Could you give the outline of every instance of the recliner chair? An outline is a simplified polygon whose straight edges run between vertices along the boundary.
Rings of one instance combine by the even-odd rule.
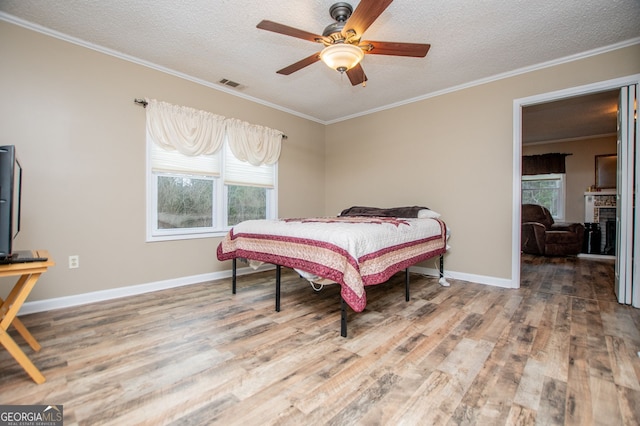
[[[585,227],[580,223],[555,223],[548,209],[541,205],[529,204],[522,204],[522,210],[521,241],[521,249],[523,253],[550,256],[561,256],[576,255],[581,252],[583,243]]]

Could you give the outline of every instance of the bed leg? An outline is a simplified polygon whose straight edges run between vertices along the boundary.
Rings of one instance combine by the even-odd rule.
[[[405,273],[405,300],[408,302],[410,299],[410,279],[409,268],[406,268]]]
[[[280,312],[280,306],[281,284],[281,267],[280,265],[276,265],[276,293],[275,308],[276,312]]]
[[[446,279],[444,276],[444,257],[442,253],[440,256],[439,277],[440,277],[438,282],[441,286],[448,287],[450,286],[450,284]]]
[[[236,294],[236,271],[237,263],[236,258],[233,258],[232,261],[232,294]]]
[[[341,295],[341,336],[343,337],[347,337],[347,305],[345,301]]]

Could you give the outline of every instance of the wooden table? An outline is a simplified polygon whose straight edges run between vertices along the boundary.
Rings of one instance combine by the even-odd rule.
[[[35,352],[40,351],[41,346],[17,317],[17,314],[39,278],[50,267],[56,265],[46,250],[37,250],[38,257],[47,257],[47,261],[19,263],[0,265],[0,277],[19,276],[19,278],[5,301],[0,298],[0,343],[17,361],[37,384],[45,383],[45,378],[7,332],[10,325],[14,327]]]

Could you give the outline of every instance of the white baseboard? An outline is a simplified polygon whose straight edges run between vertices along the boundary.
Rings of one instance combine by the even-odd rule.
[[[581,253],[577,255],[577,257],[582,259],[603,260],[615,260],[617,256],[611,255],[593,254]]]
[[[231,277],[232,270],[223,271],[185,277],[143,284],[62,297],[24,303],[18,314],[22,315],[60,309],[70,307],[142,294],[172,288],[201,283]],[[445,270],[445,277],[460,280],[506,288],[514,288],[511,280],[449,271]],[[255,270],[249,267],[237,268],[237,275],[244,275],[274,269],[273,265],[265,264]],[[411,272],[432,276],[439,276],[439,269],[419,267],[410,267]]]
[[[24,303],[19,312],[22,315],[59,309],[137,295],[172,288],[201,283],[231,277],[232,270],[223,271],[197,275],[143,284],[81,294]],[[244,275],[274,269],[273,265],[265,264],[256,269],[248,267],[237,268],[237,275]]]
[[[487,285],[504,288],[519,288],[519,284],[515,287],[512,280],[494,277],[450,271],[445,268],[444,273],[445,278],[460,280],[475,283]],[[437,269],[421,267],[410,267],[410,271],[421,274],[431,276],[439,276],[439,270]]]

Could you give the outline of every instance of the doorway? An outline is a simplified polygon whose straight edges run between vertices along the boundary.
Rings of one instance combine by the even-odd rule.
[[[520,226],[521,204],[521,179],[522,135],[523,123],[522,112],[525,107],[553,101],[617,89],[627,86],[640,84],[640,74],[577,87],[514,100],[513,109],[514,124],[513,129],[513,139],[514,143],[513,150],[513,182],[512,251],[512,287],[520,288],[520,269],[521,265],[520,248]],[[639,306],[638,299],[634,301],[634,306]],[[633,169],[627,172],[633,174]]]
[[[615,194],[616,180],[617,118],[620,89],[604,91],[526,106],[522,108],[522,156],[543,156],[528,158],[534,162],[524,163],[522,181],[528,181],[531,189],[523,194],[523,202],[544,205],[551,213],[556,222],[573,223],[594,222],[593,218],[585,219],[585,192],[598,190],[598,194],[604,193]],[[603,175],[596,172],[594,159],[611,159],[612,174],[606,182],[596,182],[596,176]],[[604,218],[611,216],[615,226],[615,204],[609,196],[606,201],[612,208],[602,209],[600,217],[600,227],[604,233],[606,227]],[[598,248],[598,253],[605,253],[603,249]],[[553,172],[560,175],[548,175]],[[605,242],[603,237],[602,244],[604,248]]]

